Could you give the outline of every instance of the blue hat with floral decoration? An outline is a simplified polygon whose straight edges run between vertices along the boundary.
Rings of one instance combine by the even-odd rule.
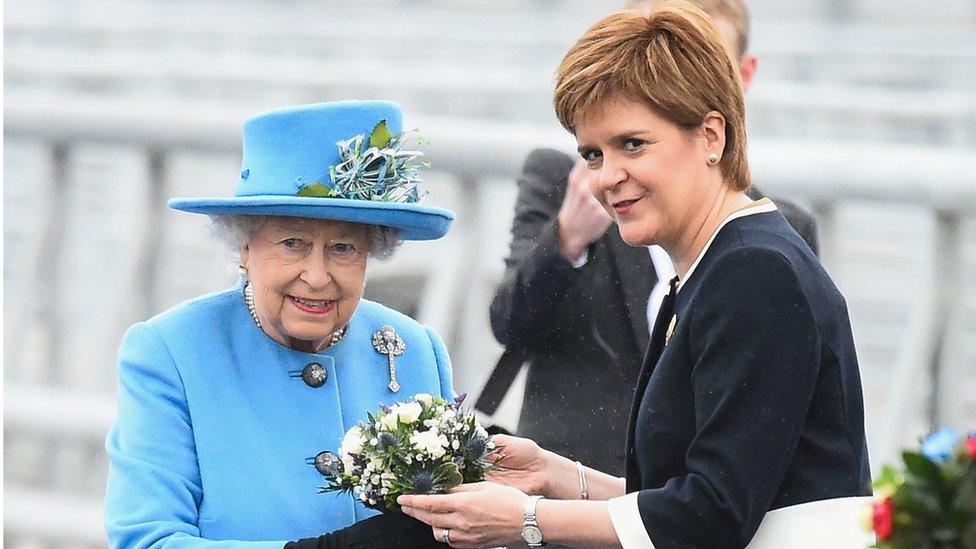
[[[408,240],[433,240],[446,234],[455,216],[450,210],[418,204],[423,197],[419,168],[427,164],[416,161],[423,153],[408,148],[409,143],[402,129],[402,111],[396,103],[383,101],[343,101],[308,105],[269,111],[250,118],[243,124],[243,162],[239,180],[233,197],[205,198],[175,198],[168,201],[171,208],[192,213],[290,216],[344,221],[385,226],[397,229],[401,237]]]

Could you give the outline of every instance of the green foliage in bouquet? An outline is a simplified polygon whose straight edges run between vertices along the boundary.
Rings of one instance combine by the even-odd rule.
[[[874,484],[875,494],[870,526],[874,530],[877,541],[875,547],[883,549],[914,549],[943,548],[976,549],[976,431],[963,440],[954,429],[943,429],[924,439],[919,452],[903,452],[904,472],[886,465]]]
[[[338,456],[331,452],[323,452],[314,458],[314,465],[329,483],[319,492],[352,492],[367,506],[384,512],[400,510],[395,498],[402,494],[419,494],[440,493],[457,485],[484,480],[486,473],[496,468],[499,451],[475,417],[461,408],[465,395],[460,396],[452,402],[427,394],[418,394],[406,403],[399,402],[367,416],[367,421],[351,428],[343,439]]]

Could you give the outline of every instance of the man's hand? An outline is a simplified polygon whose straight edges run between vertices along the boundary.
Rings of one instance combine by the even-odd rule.
[[[568,177],[565,197],[557,216],[559,249],[560,254],[570,263],[575,263],[582,255],[588,246],[602,236],[612,223],[612,218],[593,196],[590,192],[587,180],[590,174],[585,162],[581,160],[574,166]]]

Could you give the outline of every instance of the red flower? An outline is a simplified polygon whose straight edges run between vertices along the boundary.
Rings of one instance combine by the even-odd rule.
[[[890,538],[893,528],[893,523],[894,505],[891,495],[880,502],[873,503],[873,526],[878,541],[885,541]]]
[[[966,451],[970,458],[976,460],[976,433],[966,438],[964,443]]]

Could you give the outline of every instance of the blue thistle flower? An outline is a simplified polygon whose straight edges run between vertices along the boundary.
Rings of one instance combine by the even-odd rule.
[[[477,437],[473,437],[467,441],[466,446],[465,444],[466,449],[474,455],[480,457],[484,455],[487,449],[488,439]]]
[[[411,477],[412,492],[416,494],[426,494],[432,492],[435,487],[435,478],[432,472],[426,471],[419,471]]]
[[[382,452],[387,450],[396,446],[398,442],[398,438],[394,434],[386,432],[383,432],[378,435],[377,439],[378,439],[377,445],[378,449]]]
[[[461,405],[466,398],[467,397],[467,393],[462,393],[455,397],[454,402],[456,406],[461,406]]]
[[[462,455],[458,455],[454,457],[453,456],[452,460],[459,468],[463,468],[465,461],[464,457]]]

